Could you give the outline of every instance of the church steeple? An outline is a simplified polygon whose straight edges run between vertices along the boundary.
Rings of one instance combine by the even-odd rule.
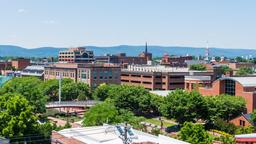
[[[147,43],[146,41],[145,50],[145,54],[149,53],[148,52],[147,47]]]

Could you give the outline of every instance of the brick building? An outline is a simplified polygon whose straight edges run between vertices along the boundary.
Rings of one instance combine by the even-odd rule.
[[[193,59],[192,56],[169,56],[168,54],[164,54],[164,56],[163,56],[160,64],[163,65],[165,65],[175,67],[185,67],[187,66],[186,62],[187,60],[191,60]]]
[[[52,79],[56,79],[60,77],[65,78],[69,78],[75,81],[76,82],[81,82],[86,83],[90,86],[94,88],[103,83],[112,84],[120,84],[120,74],[121,70],[120,66],[111,64],[98,64],[86,63],[82,64],[76,63],[58,63],[56,64],[50,65],[45,67],[44,78],[46,80]]]
[[[210,86],[204,87],[199,87],[199,91],[202,95],[209,96],[224,94],[226,94],[234,96],[240,96],[244,98],[246,102],[247,112],[247,113],[251,113],[256,107],[256,92],[255,94],[256,86],[256,77],[222,77],[222,78],[215,80]]]
[[[76,48],[71,48],[67,50],[63,51],[61,51],[59,52],[59,56],[58,58],[59,62],[70,63],[89,63],[93,61],[94,61],[94,56],[93,51],[85,50],[87,49],[83,47],[80,47]]]
[[[30,65],[30,59],[22,58],[16,58],[18,59],[13,59],[11,62],[13,67],[18,70],[21,70],[25,68]]]
[[[127,56],[126,53],[121,53],[113,55],[100,56],[96,56],[95,58],[96,62],[103,63],[110,63],[126,65],[133,64],[137,64],[141,65],[144,64],[148,64],[148,62],[152,60],[152,53],[149,53],[148,50],[147,45],[146,43],[145,50],[145,51],[141,53],[137,56]]]
[[[253,124],[251,117],[251,114],[241,114],[240,116],[233,119],[229,121],[231,123],[237,126],[246,127],[250,126],[254,126],[254,122]]]
[[[185,90],[190,91],[196,90],[197,92],[199,89],[199,87],[206,87],[211,85],[212,80],[212,76],[185,76]]]
[[[9,67],[9,69],[12,65],[12,63],[11,62],[7,62],[3,61],[4,62],[0,62],[0,71],[5,69]]]
[[[184,89],[185,80],[185,76],[188,75],[208,76],[212,76],[214,74],[211,72],[189,71],[189,69],[187,68],[177,68],[161,66],[137,66],[129,65],[127,69],[122,69],[121,74],[121,83],[124,84],[140,85],[147,89],[152,90],[172,90],[180,88],[180,89]]]

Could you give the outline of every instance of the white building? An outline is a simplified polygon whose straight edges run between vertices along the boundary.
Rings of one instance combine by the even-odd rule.
[[[65,144],[69,143],[78,143],[80,142],[86,144],[123,144],[123,140],[124,127],[122,126],[104,125],[102,126],[85,127],[81,128],[71,128],[62,130],[58,132],[58,136],[53,136],[53,141],[59,142],[58,141],[57,137],[58,138],[62,137],[61,142]],[[131,128],[128,132],[127,135],[129,144],[141,144],[145,143],[150,144],[187,144],[189,143],[185,142],[165,136],[162,135],[156,136],[136,130]],[[68,142],[66,143],[65,142],[65,137]],[[73,140],[74,142],[71,141]]]

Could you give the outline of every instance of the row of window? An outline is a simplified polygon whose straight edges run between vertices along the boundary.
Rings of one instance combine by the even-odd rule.
[[[170,79],[184,79],[184,76],[169,76]],[[166,76],[156,76],[153,78],[166,78]],[[152,76],[148,76],[144,75],[141,77],[145,78],[152,78]],[[135,74],[131,75],[131,77],[140,77],[142,76],[140,75],[133,75]],[[123,74],[120,76],[129,76],[129,74]]]
[[[46,75],[50,75],[57,76],[57,77],[61,75],[64,77],[68,77],[75,78],[75,73],[73,72],[61,72],[47,71],[46,69],[45,74]]]

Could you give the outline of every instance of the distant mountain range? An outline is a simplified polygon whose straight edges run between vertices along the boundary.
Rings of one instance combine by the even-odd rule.
[[[0,45],[0,56],[7,56],[28,57],[42,57],[57,56],[59,51],[62,50],[67,49],[65,48],[47,47],[43,47],[30,49],[17,46],[9,45]],[[195,55],[193,56],[205,55],[205,48],[186,47],[168,46],[170,47],[160,46],[148,46],[148,51],[152,53],[154,57],[159,57],[163,55],[164,53],[168,53],[170,55]],[[121,45],[119,46],[104,47],[90,46],[86,46],[86,49],[87,48],[94,51],[95,55],[113,54],[120,53],[125,53],[128,55],[132,56],[136,56],[145,49],[145,46],[137,46]],[[252,55],[250,56],[256,57],[256,50],[250,49],[234,49],[214,48],[210,48],[210,56],[223,56],[230,57],[243,56],[247,56]]]

